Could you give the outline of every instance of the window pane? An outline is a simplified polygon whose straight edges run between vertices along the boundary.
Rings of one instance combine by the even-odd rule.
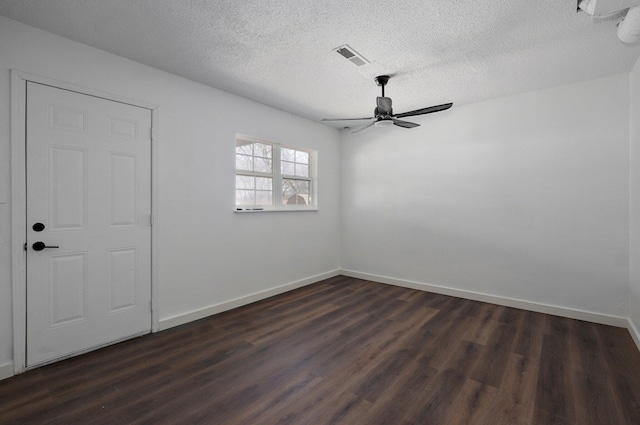
[[[304,205],[308,204],[310,191],[309,190],[310,186],[308,181],[288,179],[283,179],[282,194],[282,205]]]
[[[299,163],[306,164],[310,163],[309,162],[309,153],[307,152],[300,151],[296,151],[296,157],[295,161]]]
[[[288,179],[283,179],[283,193],[287,193],[291,194],[296,193],[309,193],[309,181],[304,180]]]
[[[236,170],[255,171],[265,173],[272,173],[272,161],[273,149],[272,145],[264,143],[257,143],[240,140],[236,140]]]
[[[281,160],[284,161],[294,162],[295,160],[295,151],[291,149],[283,148],[281,150]]]
[[[272,161],[271,159],[261,158],[256,157],[254,160],[254,171],[261,172],[266,172],[271,173],[272,171]]]
[[[283,161],[282,163],[281,161],[281,170],[282,174],[287,175],[295,175],[295,164],[291,162],[287,162]]]
[[[248,142],[240,140],[236,142],[236,153],[238,154],[242,154],[252,156],[253,154],[253,143]]]
[[[253,162],[253,158],[249,156],[244,155],[236,154],[236,169],[243,170],[252,170]]]
[[[259,205],[272,205],[272,191],[256,191],[256,204]]]
[[[309,195],[305,194],[293,194],[295,195],[287,196],[288,197],[283,196],[282,203],[284,205],[308,205],[309,201]]]
[[[255,143],[254,146],[254,155],[257,157],[268,158],[272,158],[272,146],[267,144],[259,143]]]
[[[298,180],[297,182],[296,180],[296,185],[297,193],[306,194],[310,193],[309,186],[309,181],[304,181]]]
[[[272,189],[272,180],[271,178],[257,177],[256,180],[256,189],[261,190],[266,190],[271,191]]]
[[[255,177],[252,176],[248,176],[236,175],[236,189],[254,189],[255,187]]]
[[[296,176],[307,177],[309,176],[309,166],[305,164],[296,164],[295,169],[295,174]]]
[[[236,190],[236,204],[239,205],[254,205],[255,203],[255,191],[251,190]]]

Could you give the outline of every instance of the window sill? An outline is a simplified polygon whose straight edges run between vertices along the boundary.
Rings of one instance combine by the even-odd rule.
[[[278,212],[298,212],[319,211],[318,207],[314,206],[310,206],[308,207],[299,207],[267,208],[251,208],[239,207],[234,209],[234,213],[255,213]]]

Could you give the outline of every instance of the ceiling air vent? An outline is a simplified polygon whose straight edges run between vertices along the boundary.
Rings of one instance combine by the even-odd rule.
[[[371,63],[361,55],[357,53],[354,49],[347,45],[344,45],[333,50],[359,67],[360,66],[366,65]]]

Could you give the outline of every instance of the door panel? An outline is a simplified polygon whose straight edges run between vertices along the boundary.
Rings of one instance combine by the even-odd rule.
[[[50,162],[49,166],[50,174],[49,178],[50,188],[49,214],[52,231],[59,230],[86,230],[87,214],[87,149],[70,148],[59,146],[50,146]]]
[[[135,307],[137,305],[136,288],[138,287],[137,276],[137,253],[136,248],[127,248],[123,249],[114,249],[109,252],[108,277],[109,313],[113,313],[122,310]]]
[[[35,366],[132,336],[148,332],[151,328],[151,234],[150,229],[151,195],[150,141],[151,110],[30,82],[27,87],[27,367]],[[35,250],[33,245],[43,241],[47,248]],[[32,227],[36,223],[44,223],[44,230],[37,231]]]
[[[87,253],[76,253],[72,254],[51,255],[49,261],[50,265],[49,276],[49,297],[50,321],[49,326],[52,328],[80,321],[87,320]]]
[[[109,227],[132,227],[136,225],[137,188],[136,187],[137,165],[137,157],[132,155],[127,155],[119,153],[109,153],[108,163],[109,162],[108,172],[109,174]]]

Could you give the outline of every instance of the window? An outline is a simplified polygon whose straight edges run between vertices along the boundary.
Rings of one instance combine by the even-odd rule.
[[[238,135],[236,141],[235,161],[236,165],[235,193],[236,201],[236,212],[252,211],[303,210],[316,209],[315,170],[316,152],[309,150],[287,146]]]

